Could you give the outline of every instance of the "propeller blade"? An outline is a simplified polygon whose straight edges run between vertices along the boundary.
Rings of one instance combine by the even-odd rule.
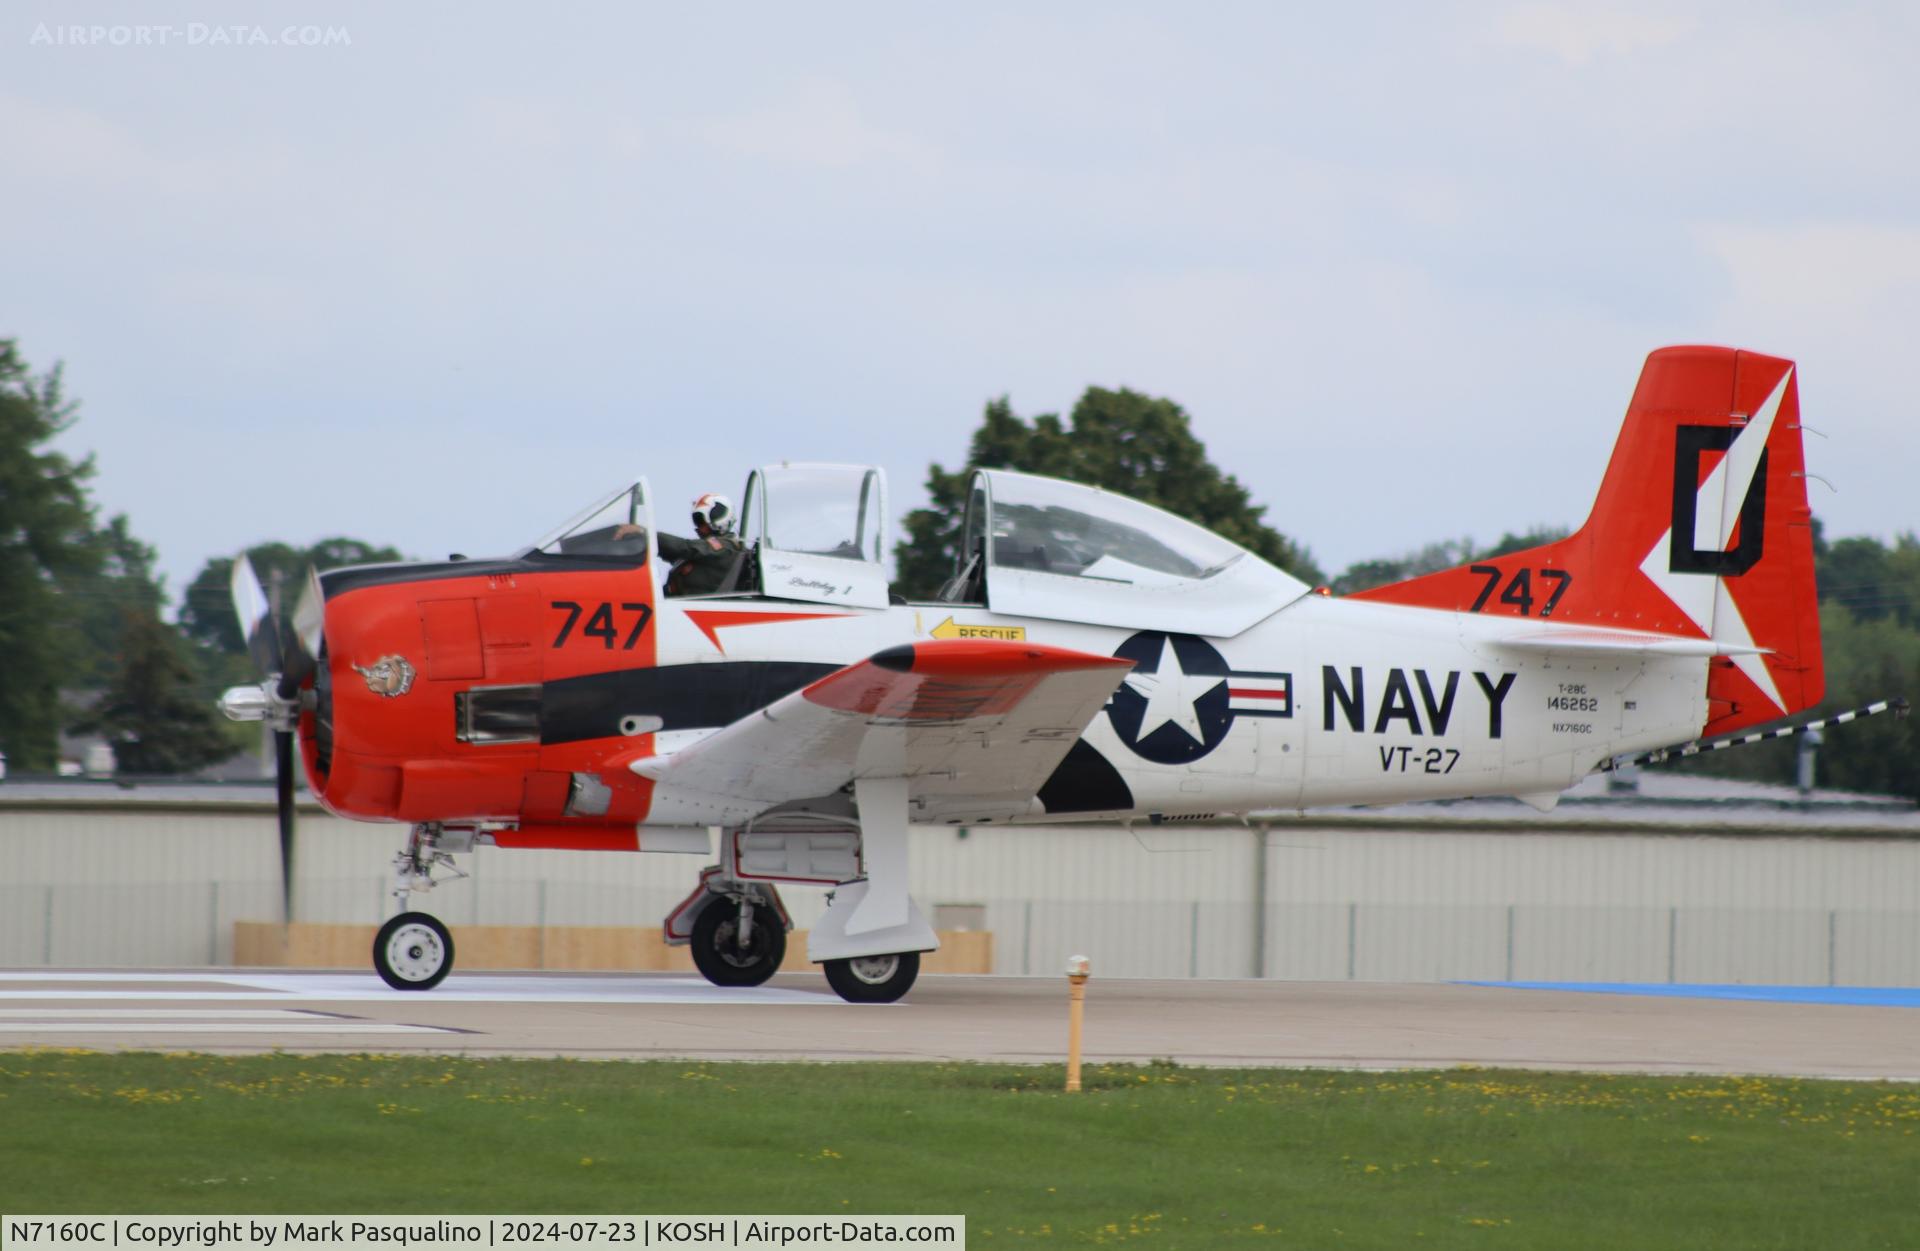
[[[309,564],[305,580],[291,616],[282,621],[282,653],[285,665],[280,686],[280,695],[291,700],[299,688],[316,672],[324,618],[324,598],[317,570]]]
[[[292,618],[294,630],[301,645],[309,656],[316,656],[319,648],[324,616],[324,596],[317,568],[309,564],[307,568],[306,578]]]
[[[273,673],[282,671],[279,631],[271,623],[271,607],[248,557],[244,553],[235,560],[230,581],[230,590],[241,633],[257,666],[262,673]]]
[[[295,784],[293,751],[294,735],[289,731],[276,731],[274,735],[276,792],[283,906],[283,918],[289,925],[292,921],[293,858],[294,846],[294,788]]]

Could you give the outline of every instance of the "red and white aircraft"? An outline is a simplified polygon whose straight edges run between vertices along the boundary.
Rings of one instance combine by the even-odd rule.
[[[845,999],[887,1002],[905,993],[937,937],[908,894],[908,824],[1123,820],[1487,795],[1515,795],[1539,807],[1610,759],[1774,720],[1819,702],[1823,681],[1795,372],[1791,361],[1718,347],[1674,347],[1649,356],[1588,522],[1559,542],[1342,598],[1316,591],[1218,536],[1152,507],[1094,488],[998,470],[975,473],[964,520],[961,564],[936,601],[904,604],[888,595],[883,481],[873,468],[781,464],[750,475],[741,516],[746,549],[722,594],[667,598],[653,556],[654,498],[639,481],[513,558],[347,568],[318,575],[289,621],[272,614],[243,560],[234,597],[269,680],[224,698],[229,716],[266,719],[283,731],[282,810],[290,814],[292,732],[314,795],[336,814],[412,826],[397,865],[401,902],[472,845],[710,854],[717,828],[718,859],[665,924],[714,983],[758,985],[781,963],[788,926],[778,883],[834,888],[807,952]],[[374,964],[391,985],[427,989],[452,967],[452,939],[434,917],[405,910],[380,931]]]

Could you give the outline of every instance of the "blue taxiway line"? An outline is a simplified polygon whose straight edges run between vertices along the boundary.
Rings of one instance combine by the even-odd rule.
[[[1499,988],[1665,997],[1833,1005],[1920,1008],[1920,988],[1729,985],[1650,984],[1594,982],[1512,982],[1474,981],[1461,984]]]

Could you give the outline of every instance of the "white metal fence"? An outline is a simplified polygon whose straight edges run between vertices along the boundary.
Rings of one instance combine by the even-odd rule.
[[[1055,975],[1069,953],[1091,954],[1102,976],[1402,981],[1503,980],[1920,986],[1920,841],[1885,837],[1389,831],[1314,824],[1308,817],[1265,832],[1239,827],[1127,830],[1087,826],[915,831],[915,895],[931,915],[940,906],[985,917],[999,974]],[[213,808],[205,812],[0,811],[0,967],[207,966],[231,962],[234,921],[277,919],[280,893],[272,816]],[[485,850],[461,859],[474,876],[414,899],[452,925],[655,925],[691,886],[699,857]],[[400,832],[313,816],[302,819],[294,909],[299,920],[369,923],[392,913],[387,866]],[[822,891],[788,890],[789,906],[803,929],[820,914]]]

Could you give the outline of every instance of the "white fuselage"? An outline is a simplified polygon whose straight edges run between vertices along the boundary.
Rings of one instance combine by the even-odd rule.
[[[1706,720],[1706,662],[1699,657],[1548,652],[1505,646],[1512,620],[1305,594],[1232,638],[1209,638],[996,614],[979,605],[921,604],[866,610],[755,600],[661,600],[659,665],[728,661],[804,661],[845,666],[890,646],[931,638],[984,637],[1033,642],[1136,660],[1136,669],[1081,735],[1098,760],[1078,748],[1042,796],[1016,809],[916,812],[916,819],[956,822],[1195,815],[1510,794],[1543,805],[1609,758],[1695,738]],[[718,648],[687,614],[729,613],[729,623],[712,629]],[[711,731],[692,730],[661,736],[667,753]],[[809,619],[752,622],[761,614],[818,613]]]

